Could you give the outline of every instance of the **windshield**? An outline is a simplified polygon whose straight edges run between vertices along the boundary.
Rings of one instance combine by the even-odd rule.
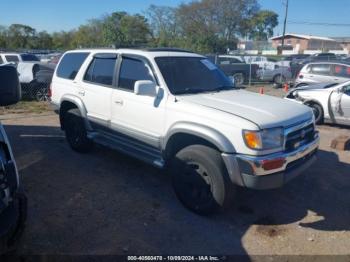
[[[232,81],[215,65],[206,58],[196,57],[159,57],[155,59],[157,64],[171,93],[174,94],[190,94],[224,90],[234,88]]]

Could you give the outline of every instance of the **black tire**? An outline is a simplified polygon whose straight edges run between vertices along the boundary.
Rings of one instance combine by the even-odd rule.
[[[286,80],[285,76],[284,76],[280,74],[276,75],[273,77],[273,82],[278,85],[281,85],[286,82]]]
[[[22,235],[24,230],[27,216],[27,198],[23,192],[18,192],[15,196],[12,204],[2,213],[0,213],[1,221],[1,226],[6,227],[1,229],[5,232],[5,228],[7,231],[6,235],[0,235],[0,255],[6,255],[11,254],[15,252],[21,240]],[[11,223],[10,227],[8,223]],[[4,222],[7,220],[9,222]]]
[[[191,145],[179,151],[173,158],[169,166],[169,170],[171,174],[174,190],[178,198],[183,204],[187,208],[196,213],[202,215],[206,215],[214,213],[220,209],[228,207],[232,200],[235,192],[235,187],[230,179],[220,153],[216,150],[207,146],[201,145]]]
[[[312,103],[307,105],[312,108],[315,118],[315,123],[318,125],[323,124],[324,120],[324,114],[322,106],[316,103]]]
[[[244,84],[245,80],[245,75],[242,73],[234,73],[232,77],[233,77],[235,82],[235,86],[240,86]]]
[[[87,136],[87,132],[86,130],[84,121],[80,113],[80,111],[76,108],[68,110],[65,114],[64,119],[64,126],[65,130],[66,138],[71,148],[76,151],[80,153],[84,153],[89,152],[92,146],[92,142]]]

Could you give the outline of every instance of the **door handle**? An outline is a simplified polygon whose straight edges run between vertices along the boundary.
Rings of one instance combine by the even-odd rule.
[[[84,96],[85,95],[85,91],[78,91],[78,94],[82,96]]]
[[[123,105],[123,100],[119,99],[121,100],[115,100],[114,103],[118,105],[122,105],[121,106]]]

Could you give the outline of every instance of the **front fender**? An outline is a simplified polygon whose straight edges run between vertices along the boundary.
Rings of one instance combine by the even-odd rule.
[[[183,133],[196,136],[206,140],[216,146],[221,152],[226,153],[235,153],[236,151],[232,144],[223,134],[216,130],[210,127],[204,125],[187,122],[177,122],[170,127],[169,130],[164,138],[162,145],[164,150],[170,138],[174,135],[179,133]]]

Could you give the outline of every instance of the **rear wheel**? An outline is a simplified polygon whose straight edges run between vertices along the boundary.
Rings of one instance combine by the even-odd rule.
[[[285,76],[284,76],[280,74],[279,74],[275,76],[274,75],[273,81],[275,84],[280,85],[286,82],[286,80]]]
[[[318,124],[318,125],[323,123],[324,119],[323,113],[323,109],[322,106],[316,103],[311,103],[313,104],[308,104],[308,105],[313,111],[315,119],[316,124]]]
[[[87,137],[87,132],[86,130],[84,121],[81,115],[79,110],[76,108],[68,110],[65,114],[64,119],[64,125],[66,137],[69,144],[72,149],[78,152],[83,153],[87,152],[91,149],[92,145],[92,141]]]
[[[225,166],[221,157],[220,153],[216,150],[207,146],[201,145],[192,145],[180,150],[172,160],[169,166],[175,193],[184,206],[198,214],[204,215],[212,213],[221,208],[225,208],[230,204],[234,194],[234,186],[231,182]]]
[[[43,87],[36,89],[35,100],[38,101],[48,101],[49,99],[48,93],[48,89],[44,87]]]
[[[244,84],[245,80],[244,74],[242,73],[235,73],[234,75],[233,73],[233,78],[235,82],[236,87],[237,86],[240,86]]]

